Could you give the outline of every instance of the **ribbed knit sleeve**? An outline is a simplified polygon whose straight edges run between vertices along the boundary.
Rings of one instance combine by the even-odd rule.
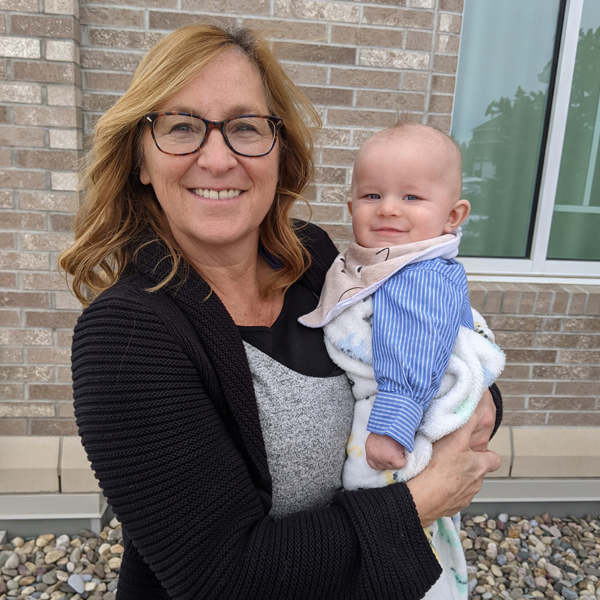
[[[120,578],[119,600],[166,598],[174,600],[211,599],[365,599],[392,598],[412,600],[420,599],[436,580],[441,570],[422,531],[410,493],[402,483],[382,489],[338,493],[329,508],[298,513],[276,521],[268,515],[263,496],[223,418],[208,394],[202,377],[168,319],[154,308],[142,288],[124,283],[113,286],[84,311],[76,327],[73,345],[73,378],[77,424],[92,466],[110,504],[122,522],[128,542]]]

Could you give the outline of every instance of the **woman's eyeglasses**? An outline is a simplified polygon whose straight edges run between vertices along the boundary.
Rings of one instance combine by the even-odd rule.
[[[276,142],[279,129],[283,126],[283,121],[280,117],[257,115],[246,115],[236,116],[223,121],[211,121],[192,114],[179,112],[156,112],[144,114],[143,121],[150,126],[153,139],[157,147],[161,152],[172,155],[187,155],[197,152],[204,144],[211,129],[219,129],[228,147],[236,154],[248,157],[257,157],[264,156],[270,153]]]

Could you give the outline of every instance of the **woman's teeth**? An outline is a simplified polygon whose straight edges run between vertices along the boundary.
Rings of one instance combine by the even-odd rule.
[[[241,190],[232,189],[219,191],[215,190],[205,189],[193,189],[194,193],[200,196],[204,197],[208,199],[229,199],[237,197],[241,194]]]

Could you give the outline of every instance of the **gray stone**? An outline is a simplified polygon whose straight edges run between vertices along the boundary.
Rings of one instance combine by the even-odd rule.
[[[83,594],[85,591],[85,583],[81,576],[76,574],[71,574],[68,579],[68,585],[79,594]]]
[[[20,558],[19,557],[16,553],[12,553],[7,559],[4,565],[4,568],[9,569],[15,569],[19,566],[20,562]]]

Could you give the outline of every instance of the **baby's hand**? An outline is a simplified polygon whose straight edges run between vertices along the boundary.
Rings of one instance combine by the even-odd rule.
[[[365,443],[366,458],[370,467],[376,470],[398,469],[402,468],[407,464],[406,451],[402,445],[391,437],[374,433],[369,433]]]

